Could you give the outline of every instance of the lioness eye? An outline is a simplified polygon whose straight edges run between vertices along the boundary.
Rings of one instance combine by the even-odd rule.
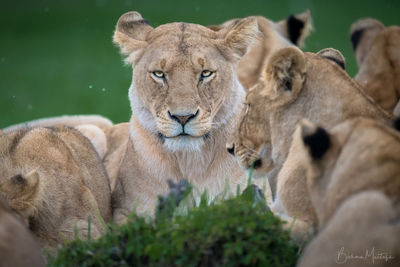
[[[214,73],[211,71],[207,70],[203,70],[201,74],[201,78],[205,78],[209,77]]]
[[[152,74],[156,77],[161,79],[165,78],[165,74],[161,71],[153,71]]]

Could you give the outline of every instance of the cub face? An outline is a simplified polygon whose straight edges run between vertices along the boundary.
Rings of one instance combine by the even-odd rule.
[[[271,150],[272,150],[268,119],[268,113],[265,104],[268,100],[260,94],[260,91],[263,87],[264,83],[261,84],[252,88],[247,94],[241,113],[237,129],[231,137],[231,141],[227,143],[227,150],[238,159],[239,163],[243,169],[248,170],[253,167],[253,177],[257,178],[261,177],[271,170],[274,166],[271,156]]]
[[[140,124],[150,132],[160,137],[166,147],[172,150],[199,150],[207,137],[213,133],[213,129],[221,127],[229,121],[233,115],[233,105],[237,105],[239,101],[237,96],[243,94],[243,90],[238,82],[236,74],[236,67],[239,60],[246,52],[248,47],[257,34],[257,22],[253,19],[242,19],[225,31],[215,32],[205,27],[199,25],[183,23],[172,23],[153,28],[146,23],[138,12],[130,12],[125,14],[119,19],[113,40],[120,46],[123,53],[128,55],[127,61],[132,64],[133,70],[132,83],[129,94],[133,113],[138,119]]]
[[[340,52],[334,49],[324,49],[316,54],[304,53],[299,49],[295,47],[289,47],[280,50],[272,56],[264,71],[263,76],[259,83],[250,89],[246,96],[245,107],[238,124],[237,134],[232,138],[235,139],[228,144],[228,149],[234,147],[234,154],[238,156],[239,161],[244,168],[248,168],[253,164],[260,167],[255,169],[258,176],[263,176],[274,167],[275,163],[273,159],[277,155],[272,155],[271,125],[282,124],[286,130],[275,141],[276,143],[283,142],[290,143],[291,136],[299,117],[306,117],[309,110],[301,93],[313,90],[317,92],[318,86],[311,81],[306,85],[307,72],[311,69],[310,65],[324,63],[323,67],[329,70],[325,73],[320,73],[333,79],[336,69],[345,67],[344,59]],[[285,121],[271,121],[280,110],[284,110],[285,114]],[[313,62],[314,58],[318,59],[318,63]],[[329,87],[329,83],[323,86]]]

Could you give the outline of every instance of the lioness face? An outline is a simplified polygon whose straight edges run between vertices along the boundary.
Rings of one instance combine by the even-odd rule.
[[[238,61],[247,49],[248,42],[257,31],[257,22],[252,19],[242,19],[229,30],[222,32],[215,32],[200,25],[181,23],[174,23],[162,25],[154,29],[145,23],[137,12],[131,12],[121,16],[113,39],[124,49],[137,45],[128,52],[129,56],[128,60],[133,64],[133,81],[129,93],[133,114],[137,116],[141,125],[161,138],[168,149],[175,150],[199,150],[206,139],[213,134],[213,130],[226,125],[233,116],[235,108],[239,103],[237,95],[244,94],[236,75],[236,68]]]
[[[162,137],[169,148],[175,148],[187,145],[199,147],[211,132],[213,126],[225,123],[224,118],[229,111],[225,109],[223,101],[228,99],[234,84],[234,69],[232,65],[228,64],[212,43],[205,38],[192,37],[189,33],[185,40],[181,40],[185,34],[181,27],[192,27],[184,24],[174,24],[169,30],[164,31],[162,26],[154,33],[160,32],[134,68],[133,79],[138,86],[131,88],[130,96],[133,103],[136,97],[151,114],[157,132]],[[166,32],[170,34],[160,34]]]

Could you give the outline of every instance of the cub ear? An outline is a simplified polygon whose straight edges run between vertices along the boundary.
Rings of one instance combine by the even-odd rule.
[[[0,131],[0,136],[3,135],[3,132],[1,128]]]
[[[38,188],[40,177],[39,178],[39,173],[35,170],[34,170],[25,175],[26,176],[18,175],[17,175],[11,178],[9,182],[9,191],[13,191],[13,192],[17,198],[20,197],[24,196],[29,195],[29,196],[35,194]]]
[[[272,93],[276,96],[279,96],[285,93],[295,93],[299,91],[302,87],[305,79],[306,65],[304,53],[300,49],[296,47],[292,46],[293,47],[287,47],[280,50],[273,55],[269,61],[265,75],[267,79],[272,79],[276,81],[276,86],[272,87],[275,92]]]
[[[259,30],[258,25],[256,18],[252,17],[247,18],[239,19],[232,22],[232,24],[227,31],[220,31],[224,36],[224,43],[235,55],[239,59],[245,54],[246,54],[249,49],[254,42],[258,39]]]
[[[312,159],[315,160],[321,159],[324,156],[331,145],[331,139],[329,134],[324,128],[316,126],[315,124],[303,118],[298,125],[299,135],[302,139],[304,147],[308,148],[308,152]]]
[[[121,53],[125,55],[129,55],[133,52],[143,48],[147,46],[146,38],[148,34],[153,28],[149,24],[147,20],[143,19],[141,15],[137,11],[133,11],[124,14],[120,17],[117,23],[115,31],[113,37],[113,42],[118,45],[121,49]]]
[[[312,19],[310,11],[306,10],[305,12],[293,15],[291,15],[286,19],[279,22],[278,23],[279,28],[281,33],[286,37],[294,44],[299,47],[302,47],[305,39],[307,38],[313,29],[312,23]]]
[[[350,30],[350,40],[352,44],[353,50],[356,51],[365,31],[370,29],[374,29],[379,31],[384,29],[384,25],[379,21],[372,18],[363,18],[356,21],[351,25]]]
[[[330,60],[334,62],[340,66],[341,68],[345,70],[345,59],[341,52],[335,49],[331,48],[326,48],[321,50],[316,54],[318,55],[325,58]]]

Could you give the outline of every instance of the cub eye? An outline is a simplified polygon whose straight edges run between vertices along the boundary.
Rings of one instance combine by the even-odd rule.
[[[157,78],[164,79],[165,78],[165,74],[161,71],[153,71],[152,74]]]
[[[212,76],[213,72],[208,70],[203,70],[201,74],[201,78],[206,78]]]

